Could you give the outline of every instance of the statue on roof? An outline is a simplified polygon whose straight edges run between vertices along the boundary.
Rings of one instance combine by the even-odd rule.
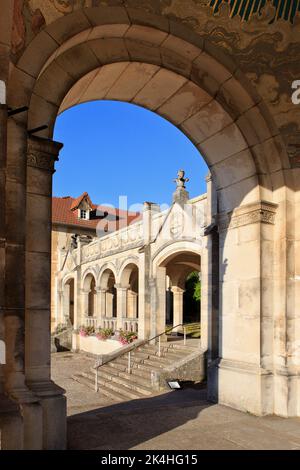
[[[185,178],[185,171],[181,168],[177,173],[177,178],[173,180],[176,184],[176,189],[174,193],[173,194],[173,202],[176,202],[182,205],[186,203],[189,198],[189,194],[186,190],[186,188],[185,183],[189,181],[189,178]]]
[[[185,178],[185,171],[182,169],[180,169],[177,174],[177,178],[172,181],[176,182],[177,188],[177,189],[180,188],[185,189],[185,183],[189,181],[189,178]]]

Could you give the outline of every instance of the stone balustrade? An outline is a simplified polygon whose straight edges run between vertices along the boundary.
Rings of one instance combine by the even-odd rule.
[[[128,332],[133,332],[138,333],[138,320],[136,317],[135,319],[129,318],[123,318],[123,329]]]

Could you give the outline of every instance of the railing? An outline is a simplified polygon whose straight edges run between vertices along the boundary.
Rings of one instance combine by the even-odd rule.
[[[97,328],[98,326],[99,319],[96,317],[91,316],[87,316],[86,315],[85,320],[86,327],[92,327]]]
[[[135,351],[141,347],[145,346],[145,345],[158,339],[158,356],[161,357],[161,337],[167,333],[181,326],[183,327],[184,341],[184,345],[186,345],[186,326],[183,324],[179,324],[165,330],[161,333],[149,339],[142,342],[137,345],[133,345],[132,349],[129,351],[125,351],[118,356],[119,357],[124,356],[122,355],[128,354],[128,360],[127,371],[130,375],[132,369],[131,352]],[[100,364],[96,364],[94,367],[95,371],[95,391],[98,392],[98,378],[99,368],[109,363],[115,359],[115,356],[104,363]]]
[[[137,333],[138,331],[138,319],[132,318],[123,318],[123,329],[128,332],[132,332]]]
[[[115,332],[117,323],[117,318],[115,317],[105,317],[101,319],[101,322],[103,326],[103,328],[109,328],[114,330]]]

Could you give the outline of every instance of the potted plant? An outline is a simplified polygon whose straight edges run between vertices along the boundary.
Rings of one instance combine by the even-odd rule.
[[[79,335],[83,337],[90,336],[94,334],[95,332],[95,328],[92,326],[87,326],[81,325],[79,329]]]
[[[137,339],[137,334],[134,332],[125,331],[121,329],[119,332],[119,342],[123,345],[129,344],[131,343]]]
[[[109,328],[100,328],[97,333],[96,336],[99,340],[106,340],[112,336],[114,332],[113,333],[113,329]]]

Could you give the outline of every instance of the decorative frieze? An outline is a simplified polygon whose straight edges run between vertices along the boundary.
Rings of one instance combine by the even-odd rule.
[[[219,231],[236,228],[247,225],[257,223],[275,224],[275,217],[277,206],[277,204],[272,203],[265,201],[260,201],[252,204],[248,204],[232,211],[218,216],[218,225]]]
[[[47,139],[36,137],[32,137],[28,140],[27,157],[27,165],[32,167],[51,172],[55,172],[54,167],[55,163],[58,159],[59,153],[64,144]]]

